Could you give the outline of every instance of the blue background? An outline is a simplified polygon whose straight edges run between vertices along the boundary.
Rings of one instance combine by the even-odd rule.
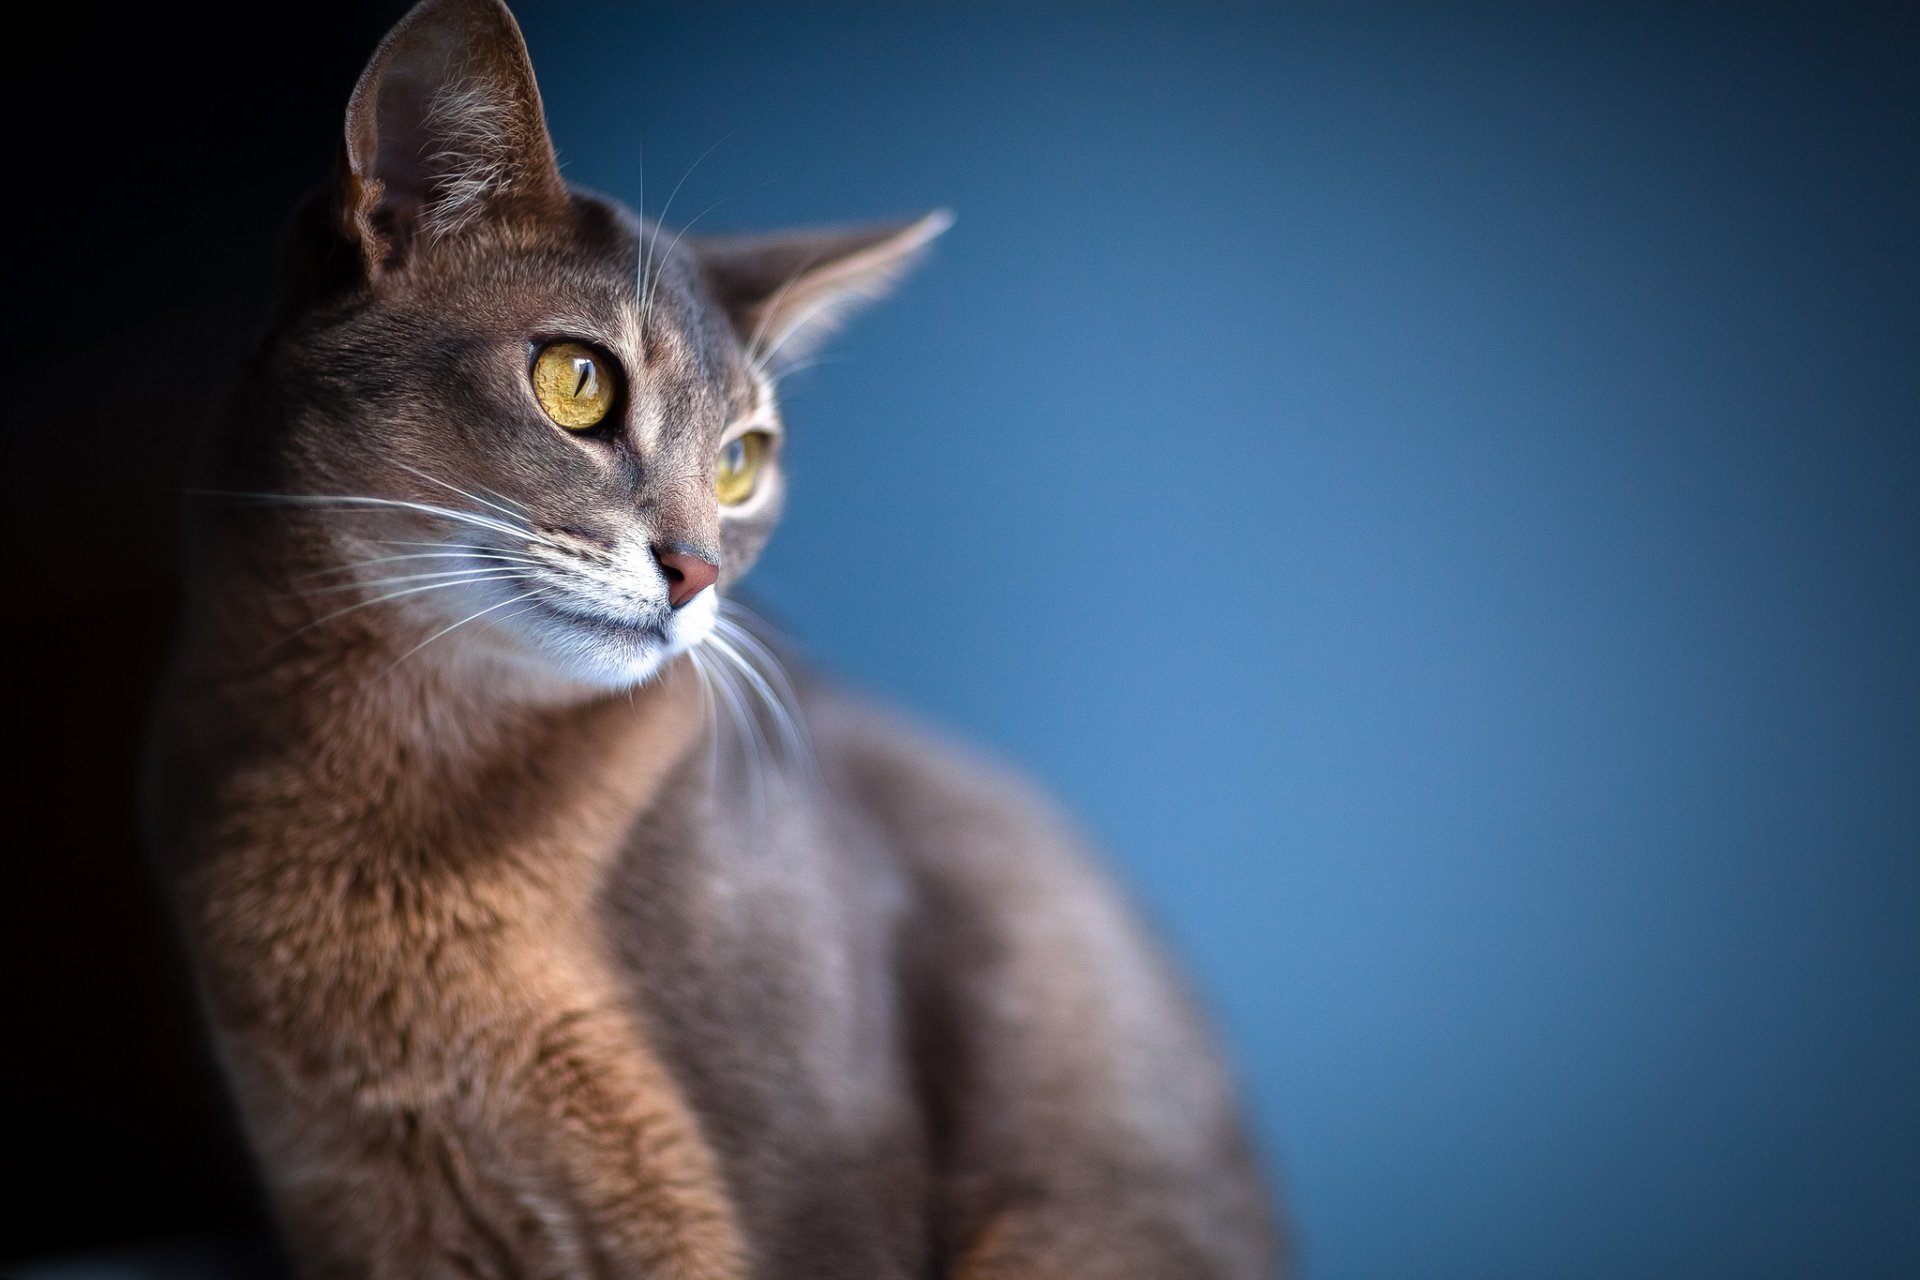
[[[522,15],[569,178],[635,200],[655,213],[695,160],[667,220],[716,230],[871,218],[951,205],[960,219],[924,271],[788,386],[792,507],[754,587],[824,666],[1022,762],[1081,813],[1197,975],[1241,1066],[1312,1277],[1920,1275],[1920,375],[1919,139],[1912,24],[1829,9],[1402,10],[734,5],[525,9]]]

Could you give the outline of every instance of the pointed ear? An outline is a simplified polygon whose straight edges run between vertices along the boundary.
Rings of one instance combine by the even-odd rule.
[[[339,212],[348,235],[361,245],[372,273],[392,265],[422,243],[454,235],[479,220],[515,208],[554,208],[564,203],[566,194],[546,127],[528,53],[514,18],[499,0],[421,0],[381,42],[359,80],[348,105]]]
[[[708,238],[694,246],[711,293],[726,311],[753,361],[791,365],[813,350],[860,304],[877,299],[913,265],[933,239],[950,227],[954,217],[940,209],[913,221],[869,228],[816,230],[768,235]]]

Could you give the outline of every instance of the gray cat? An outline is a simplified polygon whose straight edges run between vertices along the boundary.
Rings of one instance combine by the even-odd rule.
[[[494,0],[425,0],[381,44],[352,96],[337,174],[297,215],[272,326],[208,439],[205,487],[270,500],[202,502],[194,518],[189,611],[152,740],[149,809],[217,1042],[291,1251],[308,1277],[567,1277],[1061,1280],[1271,1277],[1279,1266],[1273,1226],[1225,1074],[1180,985],[1061,821],[1021,783],[786,669],[730,594],[775,526],[784,488],[775,373],[854,303],[882,291],[945,225],[940,216],[875,229],[753,238],[681,238],[561,181],[518,27]]]

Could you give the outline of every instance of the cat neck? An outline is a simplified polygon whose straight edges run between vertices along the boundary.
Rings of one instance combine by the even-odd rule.
[[[383,858],[397,875],[416,875],[436,864],[462,874],[480,864],[504,861],[577,883],[581,862],[610,859],[637,816],[655,804],[704,731],[704,704],[697,676],[682,659],[631,691],[593,689],[538,674],[475,645],[415,647],[432,629],[376,604],[344,613],[338,596],[322,604],[285,594],[288,560],[255,550],[215,557],[193,595],[184,645],[162,729],[177,741],[156,749],[173,754],[208,812],[274,814],[276,857],[296,856],[319,863]]]

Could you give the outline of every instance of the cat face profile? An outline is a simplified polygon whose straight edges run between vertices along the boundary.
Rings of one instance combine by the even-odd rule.
[[[858,302],[881,293],[948,222],[944,213],[875,228],[712,239],[673,234],[609,199],[571,189],[561,179],[525,46],[513,18],[497,0],[427,0],[378,49],[350,99],[339,169],[295,223],[270,347],[269,437],[223,442],[225,474],[309,508],[310,560],[418,631],[424,661],[474,659],[591,687],[631,686],[701,641],[713,629],[718,599],[755,561],[779,515],[785,488],[776,376]]]

